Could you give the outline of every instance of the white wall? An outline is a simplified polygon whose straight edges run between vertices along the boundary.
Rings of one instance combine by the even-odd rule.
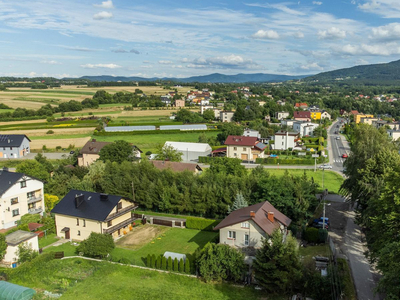
[[[291,135],[275,135],[274,138],[274,149],[277,150],[286,150],[289,148],[294,148],[295,144],[294,142],[295,136]]]
[[[18,253],[18,245],[16,246],[8,246],[6,252],[5,257],[4,255],[3,262],[6,264],[11,264],[17,262],[18,258],[17,251]],[[26,245],[36,251],[39,251],[38,236],[35,236],[28,240],[20,244]]]

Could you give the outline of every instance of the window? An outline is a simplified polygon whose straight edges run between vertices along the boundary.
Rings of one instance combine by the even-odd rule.
[[[10,150],[13,150],[13,147],[10,147]]]
[[[242,224],[241,222],[241,227],[244,228],[250,228],[250,224],[247,222],[243,222]]]
[[[79,218],[75,219],[77,220],[77,224],[75,225],[79,226]]]
[[[20,187],[23,188],[27,186],[26,183],[26,181],[21,181],[20,183]]]
[[[14,217],[19,215],[19,209],[14,209],[16,210],[12,210],[12,216]]]
[[[35,192],[28,192],[27,194],[27,198],[30,199],[35,197]]]
[[[236,232],[234,231],[228,231],[228,239],[236,239]]]
[[[109,227],[112,226],[112,220],[111,220],[107,222],[107,226]]]
[[[237,155],[237,153],[234,153],[235,158]]]
[[[79,230],[77,234],[79,237],[81,234]]]
[[[246,234],[244,236],[244,242],[245,246],[249,246],[249,236],[250,235]]]
[[[243,151],[246,151],[246,149],[247,148],[243,147]]]
[[[87,221],[83,220],[83,227],[86,227],[86,222]]]
[[[11,205],[19,203],[18,202],[18,197],[14,197],[16,198],[12,198],[11,201]]]
[[[235,152],[237,149],[237,147],[234,147]]]
[[[121,209],[122,209],[122,202],[119,202],[117,206],[117,211]]]

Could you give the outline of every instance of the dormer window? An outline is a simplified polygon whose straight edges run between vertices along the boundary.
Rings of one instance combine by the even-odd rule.
[[[26,186],[26,181],[25,180],[20,182],[20,186],[21,188],[25,188],[27,185]]]

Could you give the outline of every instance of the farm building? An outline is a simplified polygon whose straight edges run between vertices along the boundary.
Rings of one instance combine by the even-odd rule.
[[[197,160],[201,156],[207,156],[211,154],[212,150],[212,149],[209,144],[203,143],[197,143],[179,142],[175,142],[167,141],[164,146],[171,146],[177,150],[177,151],[182,153],[182,160],[185,161],[190,161]]]
[[[32,141],[25,135],[0,135],[0,158],[20,158],[26,155],[30,152],[30,146],[29,142]]]

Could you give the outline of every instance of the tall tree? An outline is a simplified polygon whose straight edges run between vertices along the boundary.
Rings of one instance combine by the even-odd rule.
[[[133,159],[133,149],[131,145],[127,142],[123,140],[118,140],[111,144],[109,144],[105,146],[101,149],[99,153],[100,157],[100,160],[105,161],[117,162],[120,163],[126,161],[132,161]]]
[[[167,145],[161,146],[163,145],[158,145],[157,150],[157,160],[165,160],[178,162],[182,161],[182,155],[184,155],[172,146],[171,145]]]
[[[231,212],[248,206],[248,204],[244,197],[242,193],[237,193],[234,201],[232,205],[228,207],[228,213],[232,213]]]

